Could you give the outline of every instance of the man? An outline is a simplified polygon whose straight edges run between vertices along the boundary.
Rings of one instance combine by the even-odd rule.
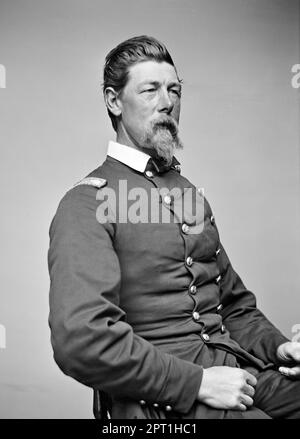
[[[63,371],[85,385],[104,392],[110,398],[112,418],[300,418],[300,343],[289,342],[256,307],[255,297],[244,285],[232,267],[220,240],[211,208],[201,192],[180,173],[180,166],[174,155],[175,149],[183,147],[177,133],[180,111],[181,83],[172,59],[165,46],[154,38],[142,36],[130,39],[117,46],[106,57],[103,88],[105,101],[116,135],[116,142],[110,142],[106,161],[66,194],[60,204],[50,229],[49,269],[51,280],[50,303],[50,323],[55,360]],[[137,194],[146,201],[136,204]],[[163,220],[167,213],[171,221]]]

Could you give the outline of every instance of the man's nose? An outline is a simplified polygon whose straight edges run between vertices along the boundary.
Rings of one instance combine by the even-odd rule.
[[[170,99],[170,96],[168,90],[164,88],[161,88],[160,90],[159,101],[158,109],[160,112],[164,112],[168,114],[170,114],[172,111],[174,106],[174,102]]]

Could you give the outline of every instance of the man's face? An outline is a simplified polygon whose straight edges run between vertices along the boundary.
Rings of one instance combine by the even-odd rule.
[[[162,158],[170,165],[174,149],[182,146],[178,134],[178,125],[180,113],[180,104],[181,86],[175,70],[173,66],[165,62],[157,63],[159,62],[149,60],[135,65],[130,68],[127,83],[119,97],[121,108],[120,127],[135,147],[143,149],[155,156]]]

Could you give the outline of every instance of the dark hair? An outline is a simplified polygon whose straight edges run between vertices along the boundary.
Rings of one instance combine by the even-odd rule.
[[[107,87],[112,87],[115,91],[120,92],[125,86],[128,80],[129,68],[139,62],[150,60],[154,60],[158,62],[166,62],[174,66],[176,73],[177,73],[174,63],[165,45],[156,39],[145,35],[144,35],[131,38],[119,44],[106,55],[103,76],[103,93]],[[115,131],[117,127],[116,118],[108,109],[108,113]]]

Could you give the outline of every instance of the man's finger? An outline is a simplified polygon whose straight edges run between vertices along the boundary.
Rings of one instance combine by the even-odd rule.
[[[242,403],[241,403],[237,406],[236,410],[246,411],[247,410],[247,406]]]
[[[241,397],[241,403],[247,406],[252,406],[254,402],[252,398],[245,394]]]
[[[280,373],[288,377],[295,377],[300,378],[300,366],[297,366],[293,367],[280,367],[279,370]]]
[[[254,387],[248,384],[245,384],[244,388],[243,389],[244,393],[249,396],[252,397],[254,396],[255,392],[255,391]]]
[[[246,380],[247,384],[251,385],[252,386],[256,386],[257,382],[257,381],[256,377],[248,372],[247,371]]]
[[[283,362],[288,364],[289,363],[291,364],[297,362],[295,363],[300,363],[300,343],[298,342],[287,342],[285,343],[279,347],[279,352],[281,352],[280,357],[282,358],[280,358]]]

